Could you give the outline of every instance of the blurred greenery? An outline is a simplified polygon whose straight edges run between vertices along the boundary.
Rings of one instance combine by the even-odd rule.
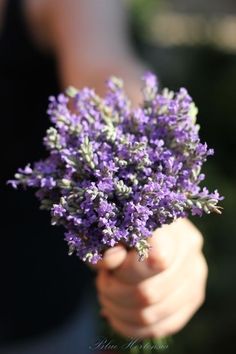
[[[139,36],[146,37],[148,34],[148,29],[147,24],[153,13],[156,13],[158,4],[158,0],[131,0],[131,5],[130,7],[132,20],[134,25],[138,30]]]
[[[236,54],[226,53],[209,46],[177,47],[162,48],[157,45],[148,43],[143,35],[145,24],[155,7],[156,12],[156,1],[150,1],[138,0],[135,4],[132,14],[132,30],[133,40],[140,57],[158,74],[162,85],[176,90],[181,86],[186,87],[194,99],[199,109],[198,120],[201,126],[200,134],[202,139],[215,149],[215,156],[209,159],[204,169],[206,176],[205,182],[210,190],[218,189],[225,198],[222,204],[224,208],[222,216],[212,215],[193,219],[205,236],[205,245],[204,249],[209,268],[209,277],[205,304],[183,330],[175,336],[174,342],[171,352],[177,354],[194,353],[203,354],[212,353],[216,354],[221,353],[233,352],[236,323],[236,286],[235,282],[236,274],[235,259],[236,237],[236,217],[234,213],[236,209],[236,165],[235,161],[236,143]]]

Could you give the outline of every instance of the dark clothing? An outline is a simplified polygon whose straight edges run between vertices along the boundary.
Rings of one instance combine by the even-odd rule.
[[[49,124],[49,120],[46,115],[48,96],[59,92],[55,63],[53,58],[42,54],[36,49],[31,41],[22,15],[19,1],[10,0],[7,4],[7,11],[4,21],[4,27],[0,34],[0,72],[1,160],[0,187],[1,224],[0,273],[0,343],[39,334],[66,321],[79,303],[81,294],[85,289],[85,285],[89,284],[89,289],[93,292],[91,271],[74,256],[68,258],[67,251],[67,246],[63,238],[63,229],[50,226],[50,216],[48,212],[39,210],[39,203],[34,195],[34,191],[13,191],[10,186],[6,186],[6,180],[12,179],[17,168],[46,156],[42,143],[42,139]]]

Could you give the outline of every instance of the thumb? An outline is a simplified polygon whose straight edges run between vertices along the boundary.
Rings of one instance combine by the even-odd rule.
[[[172,263],[175,257],[177,243],[176,238],[174,233],[170,232],[171,225],[165,225],[160,228],[155,230],[152,237],[151,237],[149,242],[150,246],[149,255],[147,259],[147,265],[150,270],[158,271],[162,271],[168,268]]]
[[[138,261],[138,256],[136,251],[134,250],[129,251],[126,257],[120,266],[116,268],[114,273],[117,278],[122,281],[126,283],[137,283],[143,280],[153,276],[169,268],[169,267],[173,262],[177,253],[176,248],[177,243],[176,240],[176,233],[171,231],[173,226],[167,225],[154,231],[152,237],[148,240],[150,247],[148,258],[142,261]]]
[[[92,267],[93,269],[98,270],[102,270],[100,269],[107,270],[113,270],[119,267],[124,261],[128,253],[124,246],[123,246],[119,244],[119,245],[113,247],[105,251],[104,255],[102,260],[98,261],[98,263]]]

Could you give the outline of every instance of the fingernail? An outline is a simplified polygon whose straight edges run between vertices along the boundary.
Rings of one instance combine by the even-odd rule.
[[[157,254],[155,256],[155,253],[150,254],[150,257],[148,257],[148,263],[150,267],[156,270],[163,270],[167,268],[170,262],[170,249],[168,249],[168,245],[167,241],[166,243],[164,242],[161,246],[161,250],[157,250]]]
[[[119,245],[115,246],[114,247],[109,249],[105,251],[104,256],[108,256],[116,253],[122,251],[120,250],[124,249],[124,247]]]

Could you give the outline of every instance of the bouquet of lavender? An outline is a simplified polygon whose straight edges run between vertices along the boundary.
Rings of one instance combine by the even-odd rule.
[[[198,185],[205,177],[201,169],[208,156],[213,154],[213,150],[208,148],[206,143],[201,143],[198,135],[199,127],[196,123],[197,109],[187,91],[183,87],[176,93],[167,89],[159,90],[156,77],[149,72],[143,79],[143,101],[139,108],[132,108],[123,88],[122,80],[112,76],[107,82],[107,92],[104,98],[99,97],[92,89],[86,88],[79,90],[71,87],[57,97],[50,97],[48,113],[53,124],[47,131],[44,143],[49,153],[47,158],[18,170],[14,180],[9,181],[15,189],[19,186],[36,188],[41,207],[50,211],[53,225],[65,225],[65,238],[69,246],[69,254],[75,252],[80,259],[93,263],[101,259],[105,250],[121,242],[126,248],[135,248],[141,261],[148,256],[149,244],[148,239],[155,229],[170,223],[178,218],[214,212],[221,213],[217,202],[221,199],[217,190],[210,194],[206,187],[202,188]]]

